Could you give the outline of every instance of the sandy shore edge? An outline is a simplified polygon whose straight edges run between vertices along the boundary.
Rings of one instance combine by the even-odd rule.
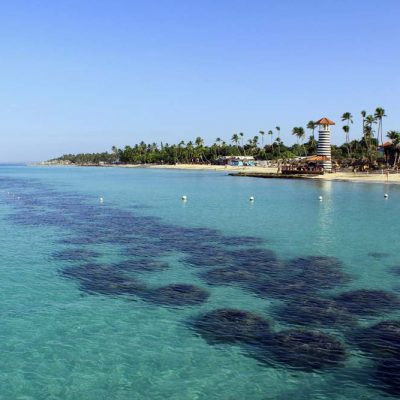
[[[120,167],[131,168],[144,168],[159,169],[192,170],[217,171],[222,172],[233,173],[237,172],[244,173],[277,174],[277,167],[254,167],[250,166],[244,167],[210,165],[184,164],[178,164],[176,165],[149,165],[145,166],[129,165],[120,166]],[[400,184],[400,173],[391,173],[388,177],[380,172],[378,173],[364,173],[342,172],[313,176],[307,176],[302,179],[333,181],[344,181],[370,183],[389,183]]]
[[[250,166],[244,167],[225,166],[213,165],[186,164],[168,165],[147,165],[125,164],[123,165],[101,165],[95,167],[128,168],[167,169],[176,170],[211,171],[231,173],[236,173],[253,174],[277,174],[277,167],[254,167]],[[370,173],[337,172],[323,175],[301,177],[304,179],[329,181],[343,181],[369,183],[381,183],[400,184],[400,173],[391,173],[387,176],[381,173],[382,172]],[[48,166],[60,166],[57,164],[52,164]],[[49,164],[40,164],[44,166]]]

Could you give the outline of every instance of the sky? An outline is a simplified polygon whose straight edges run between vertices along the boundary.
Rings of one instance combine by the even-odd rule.
[[[291,131],[294,126],[306,126],[308,121],[327,116],[337,123],[332,132],[333,142],[341,143],[345,140],[340,117],[347,110],[355,116],[349,137],[358,138],[361,134],[361,109],[371,113],[378,107],[385,108],[384,130],[400,130],[400,0],[274,0],[137,1],[133,0],[3,0],[0,6],[0,162],[45,160],[67,153],[106,151],[114,145],[122,147],[140,142],[175,143],[202,137],[207,145],[213,143],[218,136],[228,143],[234,133],[243,132],[246,140],[280,125],[284,144],[295,143]]]

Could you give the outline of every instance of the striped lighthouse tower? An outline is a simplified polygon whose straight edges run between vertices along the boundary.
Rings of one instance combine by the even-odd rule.
[[[325,171],[330,172],[332,171],[331,152],[331,137],[330,126],[336,123],[325,117],[319,120],[314,123],[319,126],[319,133],[317,153],[318,156],[321,156],[321,164]]]

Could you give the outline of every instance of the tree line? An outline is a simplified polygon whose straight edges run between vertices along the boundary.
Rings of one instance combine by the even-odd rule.
[[[210,145],[205,145],[203,138],[198,137],[193,141],[181,141],[177,144],[155,143],[148,144],[143,141],[133,146],[128,145],[121,149],[113,145],[111,152],[95,153],[67,154],[50,161],[65,161],[78,164],[118,163],[135,164],[144,164],[148,163],[163,164],[188,163],[212,163],[220,157],[225,156],[251,156],[258,160],[285,160],[300,156],[316,154],[318,143],[315,134],[317,126],[314,121],[310,121],[305,125],[310,134],[306,139],[306,130],[301,126],[293,127],[291,134],[296,138],[296,143],[290,146],[285,145],[281,138],[281,130],[279,126],[267,131],[260,130],[257,134],[247,139],[243,132],[233,134],[228,142],[219,137]],[[354,117],[349,111],[342,114],[341,121],[345,124],[341,127],[345,135],[345,141],[341,146],[332,145],[332,157],[339,162],[350,163],[356,160],[365,159],[372,163],[378,161],[383,155],[376,150],[384,142],[383,127],[383,120],[386,116],[384,108],[378,107],[373,114],[369,114],[364,110],[359,113],[362,119],[362,129],[359,139],[349,140]],[[393,143],[392,148],[400,148],[400,131],[388,131],[387,136]]]

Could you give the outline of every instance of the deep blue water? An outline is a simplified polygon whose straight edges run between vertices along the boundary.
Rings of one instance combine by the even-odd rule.
[[[211,172],[105,168],[55,168],[0,166],[0,224],[1,230],[0,299],[0,399],[387,399],[400,397],[400,356],[399,291],[400,185],[271,180],[230,177],[223,173]],[[188,202],[180,201],[183,194],[188,196]]]

